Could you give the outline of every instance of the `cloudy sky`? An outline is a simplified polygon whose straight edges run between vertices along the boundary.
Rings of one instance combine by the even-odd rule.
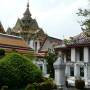
[[[78,8],[81,8],[87,6],[88,2],[87,1],[89,0],[31,0],[29,1],[30,5],[30,12],[32,13],[32,17],[36,19],[40,27],[44,29],[45,32],[51,36],[58,38],[66,38],[66,37],[75,35],[81,32],[80,25],[80,24],[76,22],[80,20],[79,19],[77,15],[75,14],[78,12]],[[17,20],[17,18],[22,18],[24,12],[26,8],[27,2],[29,0],[0,0],[0,20],[2,23],[5,29],[5,30],[9,27],[11,27],[12,28],[15,24]]]

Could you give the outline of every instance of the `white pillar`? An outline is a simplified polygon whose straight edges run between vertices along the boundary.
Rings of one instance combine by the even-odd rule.
[[[67,77],[70,76],[70,66],[68,65],[66,65],[65,74]]]
[[[71,48],[71,62],[75,62],[75,56],[76,58],[75,53],[75,48]]]
[[[66,62],[66,54],[64,54],[64,62]]]
[[[63,61],[61,57],[59,57],[54,64],[55,74],[55,80],[56,84],[59,89],[62,88],[64,90],[65,86],[65,68],[64,59]]]
[[[89,52],[88,47],[84,47],[84,62],[89,62]]]
[[[47,63],[45,59],[43,62],[43,75],[46,76],[47,72]]]
[[[88,75],[88,80],[90,80],[90,65],[87,65],[87,69]]]
[[[81,77],[80,76],[80,66],[76,64],[75,63],[74,70],[74,76],[77,78]]]
[[[80,54],[79,49],[76,49],[76,62],[79,62],[80,60]]]
[[[88,67],[86,63],[84,66],[84,78],[87,82],[88,78],[88,69],[87,71]]]

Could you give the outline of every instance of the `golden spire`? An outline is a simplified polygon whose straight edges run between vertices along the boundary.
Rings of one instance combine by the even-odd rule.
[[[28,0],[27,4],[27,8],[25,12],[24,13],[25,18],[26,16],[28,16],[26,17],[31,16],[31,14],[29,10],[29,0]]]
[[[28,9],[29,7],[29,0],[28,0],[27,7]]]

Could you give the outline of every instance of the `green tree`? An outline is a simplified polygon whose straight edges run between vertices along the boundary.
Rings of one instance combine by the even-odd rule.
[[[7,55],[1,60],[0,61],[0,84],[1,86],[6,85],[10,88],[14,88],[23,87],[27,85],[28,83],[32,83],[40,81],[39,80],[42,76],[40,69],[39,70],[37,66],[36,68],[36,64],[35,66],[31,61],[19,54],[15,53],[11,53]]]
[[[56,61],[57,57],[56,53],[53,51],[49,49],[48,52],[47,56],[45,58],[48,64],[47,67],[48,73],[49,73],[51,78],[54,78],[54,70],[53,63]]]
[[[81,27],[82,31],[87,32],[89,31],[90,33],[90,8],[89,7],[86,9],[80,9],[82,8],[78,9],[80,11],[77,13],[79,17],[80,15],[82,18],[81,22],[79,23],[81,23]]]

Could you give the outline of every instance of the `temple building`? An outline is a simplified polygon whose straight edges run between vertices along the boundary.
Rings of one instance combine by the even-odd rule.
[[[60,39],[59,39],[49,36],[48,35],[43,43],[42,47],[38,50],[41,51],[46,51],[47,53],[48,49],[54,50],[54,47],[58,45],[62,44],[62,40]]]
[[[0,48],[4,49],[6,53],[12,52],[13,51],[18,52],[24,54],[26,54],[30,52],[33,52],[33,49],[32,48],[27,45],[29,44],[26,44],[25,40],[24,42],[24,38],[23,40],[20,36],[10,35],[6,34],[6,33],[3,26],[1,22],[0,23]],[[10,27],[9,29],[11,30]],[[9,30],[8,29],[8,31],[9,31]]]
[[[72,83],[70,84],[73,84],[74,86],[75,82],[74,83],[75,79],[81,79],[85,80],[85,84],[88,85],[90,85],[90,31],[85,31],[87,32],[83,32],[78,35],[75,36],[70,38],[70,40],[65,41],[63,44],[56,47],[55,49],[59,54],[61,51],[62,55],[62,56],[64,60],[64,61],[66,64],[66,76],[68,81]]]
[[[7,29],[7,34],[13,35],[20,36],[24,39],[29,46],[34,49],[34,51],[38,53],[39,52],[43,50],[44,52],[44,48],[48,50],[49,47],[50,49],[54,46],[61,43],[61,40],[51,37],[46,34],[43,29],[39,27],[37,22],[35,18],[34,20],[31,16],[32,16],[30,11],[29,8],[29,3],[28,1],[26,11],[24,13],[22,18],[20,19],[19,17],[15,25],[12,29],[10,28]],[[46,45],[47,43],[47,47]]]
[[[31,13],[29,9],[29,3],[28,1],[26,11],[24,13],[22,18],[20,18],[22,19],[18,18],[16,23],[14,27],[12,28],[9,27],[7,30],[7,34],[12,35],[14,35],[22,37],[25,41],[28,46],[33,49],[38,60],[36,60],[38,61],[34,63],[38,64],[36,65],[42,69],[43,75],[45,75],[47,73],[47,69],[45,68],[47,68],[47,64],[45,59],[44,58],[48,51],[48,49],[52,49],[53,50],[55,45],[61,45],[59,44],[63,41],[62,40],[52,37],[48,36],[44,31],[42,28],[40,28],[36,20],[37,19],[33,19]]]
[[[19,17],[15,25],[12,29],[10,28],[7,29],[7,34],[13,35],[20,36],[25,40],[28,45],[32,47],[35,51],[38,51],[41,46],[42,45],[44,40],[46,37],[46,35],[43,30],[39,27],[37,22],[35,18],[34,20],[31,16],[31,13],[29,9],[29,3],[28,1],[26,11],[24,13],[22,18],[20,19]]]

